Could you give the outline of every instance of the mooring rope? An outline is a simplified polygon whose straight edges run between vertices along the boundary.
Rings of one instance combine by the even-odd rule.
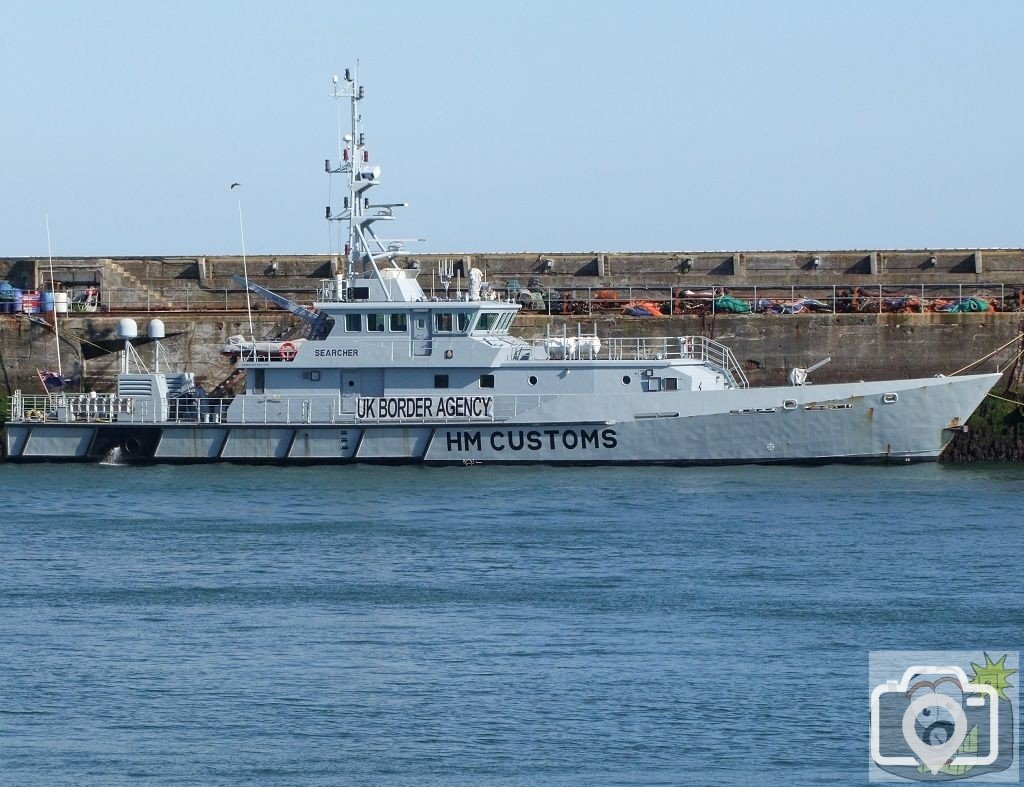
[[[963,367],[946,376],[954,376],[981,363],[1020,339],[1024,334],[1019,334],[1013,338],[994,350]]]
[[[988,393],[987,396],[992,398],[1016,405],[1024,408],[1024,402],[1011,399],[997,395],[992,393]]]
[[[1008,361],[1006,363],[1001,371],[1005,371],[1011,368],[1012,364],[1018,360],[1024,353],[1024,346],[1020,351],[1019,351]]]

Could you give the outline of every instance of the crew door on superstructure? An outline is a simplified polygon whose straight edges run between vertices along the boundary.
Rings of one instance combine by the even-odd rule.
[[[411,336],[413,356],[431,356],[430,322],[428,310],[413,310],[412,317],[412,329]]]

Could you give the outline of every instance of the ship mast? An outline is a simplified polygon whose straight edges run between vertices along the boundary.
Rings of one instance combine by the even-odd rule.
[[[325,160],[325,170],[330,175],[347,174],[348,196],[344,198],[343,210],[335,216],[329,204],[326,209],[327,221],[343,221],[348,223],[347,241],[345,245],[345,275],[349,280],[356,276],[358,262],[362,272],[371,270],[387,292],[377,263],[379,259],[388,260],[394,268],[398,266],[394,259],[403,254],[403,240],[385,240],[377,237],[372,225],[377,222],[393,220],[393,208],[404,207],[408,203],[386,203],[372,204],[366,193],[380,182],[381,167],[370,164],[361,123],[360,102],[365,98],[365,90],[358,82],[358,67],[354,76],[351,69],[345,69],[342,84],[337,76],[333,77],[333,88],[330,94],[333,99],[349,98],[350,107],[350,132],[342,137],[341,159],[334,168],[329,160]]]

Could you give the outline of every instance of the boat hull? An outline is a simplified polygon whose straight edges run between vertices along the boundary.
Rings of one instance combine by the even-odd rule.
[[[935,460],[998,379],[1000,375],[973,375],[962,377],[796,387],[775,387],[647,397],[624,421],[610,416],[622,410],[622,402],[606,400],[587,407],[588,421],[572,418],[581,411],[574,400],[555,398],[530,412],[528,418],[499,421],[452,423],[241,424],[157,423],[153,424],[24,422],[5,425],[4,446],[8,461],[214,462],[319,464],[348,462],[450,464],[652,464],[685,465],[851,462],[910,462]]]

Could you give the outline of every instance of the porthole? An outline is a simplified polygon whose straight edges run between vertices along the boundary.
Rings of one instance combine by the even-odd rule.
[[[898,393],[884,393],[881,401],[885,404],[892,404],[898,401]]]
[[[628,375],[624,375],[622,378],[622,384],[627,385],[631,384],[631,377]]]
[[[535,376],[531,375],[528,379],[529,385],[534,386],[537,384],[538,380],[539,379]]]
[[[782,407],[786,410],[793,410],[797,408],[798,404],[795,399],[785,399]]]

